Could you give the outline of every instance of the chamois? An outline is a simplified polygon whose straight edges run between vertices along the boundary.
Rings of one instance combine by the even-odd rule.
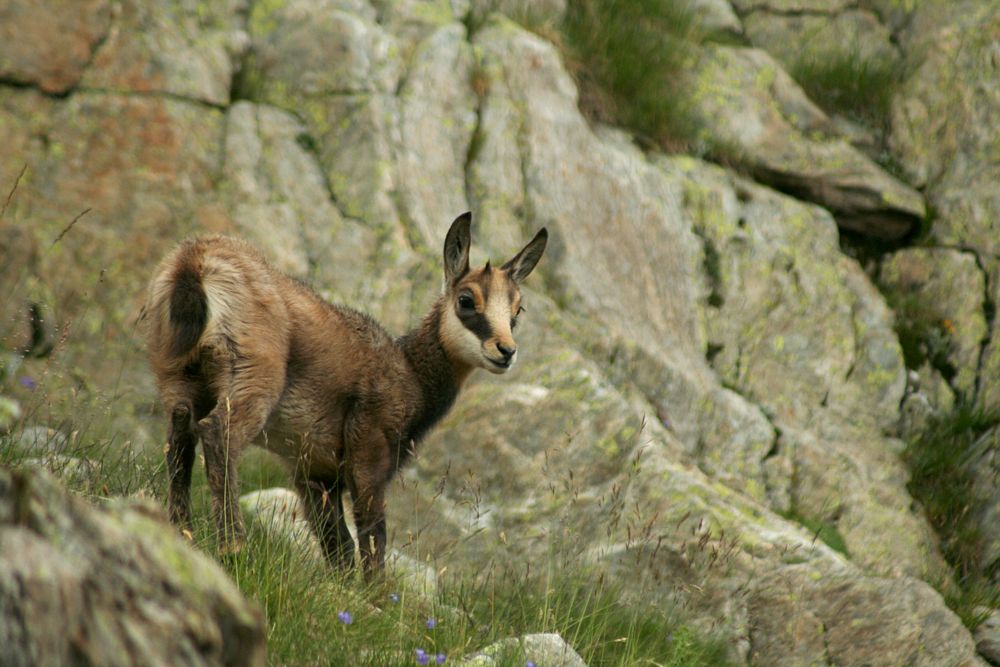
[[[332,565],[351,569],[355,546],[345,521],[342,492],[351,494],[363,568],[368,576],[383,567],[386,543],[384,499],[387,484],[428,430],[448,412],[469,372],[478,367],[502,375],[515,364],[517,349],[512,333],[522,308],[519,286],[541,258],[548,239],[544,228],[515,256],[500,267],[469,268],[471,213],[464,213],[452,223],[444,243],[444,290],[420,324],[395,340],[374,319],[351,308],[329,304],[308,287],[271,267],[256,248],[241,240],[220,236],[186,239],[161,262],[149,286],[146,305],[148,352],[168,424],[166,459],[169,482],[168,503],[170,519],[183,529],[191,526],[189,491],[196,444],[201,439],[221,552],[240,550],[245,535],[238,505],[237,460],[249,443],[274,451],[288,463],[312,525]]]

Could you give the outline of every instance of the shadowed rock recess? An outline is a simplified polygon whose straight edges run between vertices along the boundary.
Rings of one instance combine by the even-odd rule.
[[[316,286],[324,296],[362,308],[399,333],[425,310],[439,287],[439,246],[454,215],[472,209],[478,261],[505,255],[543,224],[550,231],[549,251],[526,287],[518,367],[501,380],[476,375],[446,421],[426,442],[389,497],[391,546],[420,562],[472,568],[498,560],[541,560],[554,550],[604,568],[635,593],[683,606],[729,640],[734,661],[759,665],[979,665],[973,638],[930,585],[951,585],[934,532],[908,491],[898,423],[918,402],[925,417],[957,402],[1000,408],[1000,214],[998,2],[742,0],[695,3],[727,43],[694,47],[688,93],[704,144],[728,148],[727,168],[690,156],[643,152],[623,129],[593,124],[579,110],[577,86],[556,45],[489,8],[520,4],[453,0],[212,0],[201,2],[13,0],[0,9],[0,193],[28,166],[0,221],[0,247],[32,247],[29,271],[0,271],[2,347],[19,349],[26,303],[44,303],[57,325],[55,353],[47,360],[24,359],[19,373],[44,378],[52,414],[66,415],[84,400],[114,407],[101,419],[142,447],[161,448],[163,420],[149,408],[155,392],[134,331],[151,267],[180,237],[219,231],[249,237],[282,269]],[[867,57],[892,59],[904,76],[883,127],[862,143],[844,120],[812,101],[787,71],[806,29],[827,49],[854,39]],[[225,593],[200,593],[207,624],[190,622],[192,662],[206,650],[222,665],[231,654],[226,632],[236,632],[259,660],[259,618]],[[840,230],[878,242],[884,255],[863,266],[840,250]],[[86,518],[109,529],[153,521],[134,509]],[[975,516],[995,517],[996,487],[981,483]],[[48,531],[38,509],[36,528],[3,529],[4,540]],[[0,392],[26,400],[28,389],[7,375]],[[70,577],[86,576],[67,559],[51,566]],[[558,18],[566,4],[552,1],[537,12]],[[22,526],[16,507],[0,517],[5,526]],[[23,483],[57,496],[43,479]],[[886,141],[878,164],[870,142]]]

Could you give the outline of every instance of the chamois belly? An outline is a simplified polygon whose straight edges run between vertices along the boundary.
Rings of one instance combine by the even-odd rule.
[[[296,472],[307,476],[337,474],[343,462],[343,411],[336,406],[286,394],[272,413],[263,431],[253,443],[277,454],[291,464]]]

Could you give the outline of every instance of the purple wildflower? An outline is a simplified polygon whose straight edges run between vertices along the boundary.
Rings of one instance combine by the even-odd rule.
[[[532,661],[528,660],[526,664],[526,667],[536,667],[536,664]]]
[[[342,624],[348,625],[352,623],[353,619],[351,613],[347,611],[342,611],[338,613],[338,618]]]
[[[436,656],[436,663],[440,665],[440,664],[444,664],[446,661],[446,655],[443,653],[438,653]]]
[[[437,623],[436,619],[432,618],[428,618],[426,622],[426,626],[429,630],[433,630],[436,627]]]
[[[29,376],[21,376],[19,379],[19,383],[24,387],[30,390],[33,390],[37,388],[37,383],[34,379]]]
[[[416,662],[419,664],[424,665],[429,664],[430,656],[422,649],[417,648],[415,651]]]

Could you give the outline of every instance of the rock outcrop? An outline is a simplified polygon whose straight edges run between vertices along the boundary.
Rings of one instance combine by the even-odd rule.
[[[916,231],[925,215],[924,199],[916,190],[888,174],[838,132],[830,119],[805,94],[771,55],[758,49],[713,46],[705,48],[695,67],[692,100],[695,115],[715,153],[744,166],[759,180],[800,198],[820,204],[835,214],[841,227],[861,235],[882,240],[899,241]]]
[[[997,329],[998,279],[1000,272],[1000,198],[996,187],[1000,174],[1000,162],[995,153],[996,137],[995,119],[1000,111],[1000,79],[997,75],[996,35],[1000,27],[1000,12],[996,2],[965,2],[957,4],[937,1],[918,4],[901,36],[914,70],[903,85],[894,104],[890,141],[910,181],[925,189],[936,214],[927,236],[929,245],[964,250],[975,260],[985,289],[981,317],[989,324],[978,359],[965,362],[959,372],[985,379],[980,382],[976,398],[983,408],[1000,408],[1000,395],[996,380],[1000,371],[1000,348]]]
[[[224,666],[265,665],[264,626],[261,610],[244,599],[236,586],[214,562],[188,545],[165,520],[162,511],[146,502],[120,501],[99,509],[68,495],[48,475],[27,470],[15,471],[0,467],[0,640],[5,665],[187,665]]]

